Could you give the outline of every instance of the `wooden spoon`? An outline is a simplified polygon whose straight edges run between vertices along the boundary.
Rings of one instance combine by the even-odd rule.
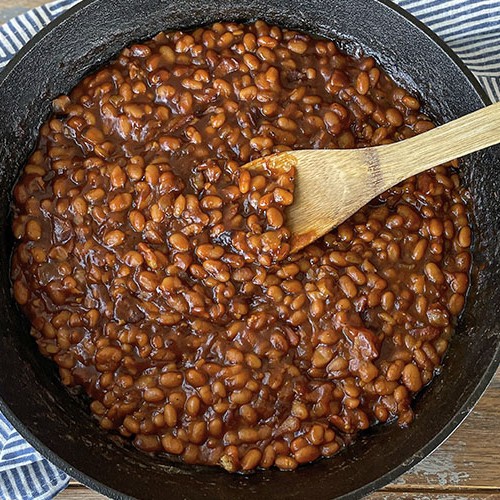
[[[258,171],[267,166],[273,169],[288,169],[294,165],[297,169],[294,200],[287,213],[287,225],[292,232],[292,252],[301,249],[344,221],[374,198],[405,179],[441,164],[500,142],[500,103],[496,103],[414,137],[395,143],[373,147],[354,149],[288,151],[257,159],[247,164],[246,168]]]

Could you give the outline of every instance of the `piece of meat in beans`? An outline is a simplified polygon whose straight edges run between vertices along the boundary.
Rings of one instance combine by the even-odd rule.
[[[219,23],[189,32],[160,33],[153,40],[126,48],[112,63],[84,79],[69,95],[55,99],[53,116],[42,126],[38,144],[15,187],[13,232],[18,241],[12,260],[13,295],[32,322],[32,332],[41,350],[58,364],[63,383],[84,388],[92,400],[91,410],[104,429],[116,430],[143,450],[179,456],[187,463],[219,464],[230,472],[275,467],[285,470],[335,453],[371,424],[397,419],[402,426],[412,422],[411,397],[431,380],[442,359],[467,293],[471,238],[465,203],[467,196],[453,167],[441,166],[407,180],[382,195],[329,234],[295,255],[290,252],[285,208],[293,202],[294,171],[251,173],[240,166],[262,155],[299,148],[348,148],[384,144],[404,139],[434,127],[416,98],[392,82],[371,57],[345,55],[333,42],[257,22],[250,24]]]

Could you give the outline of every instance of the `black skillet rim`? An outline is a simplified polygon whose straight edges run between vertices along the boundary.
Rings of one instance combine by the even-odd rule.
[[[493,378],[500,363],[500,343],[495,355],[477,385],[469,396],[464,404],[451,420],[443,427],[439,433],[409,459],[377,479],[341,497],[346,500],[360,498],[375,490],[382,488],[407,471],[434,451],[455,431],[475,406]],[[5,401],[0,396],[0,409],[24,439],[52,463],[72,477],[95,491],[111,498],[127,500],[133,498],[118,491],[92,478],[86,474],[72,467],[69,463],[62,459],[31,433],[29,429],[13,414]],[[434,32],[423,23],[401,7],[388,0],[374,0],[391,9],[418,28],[452,60],[469,81],[485,106],[490,105],[491,101],[485,91],[471,71],[451,48]],[[35,35],[11,60],[0,73],[0,86],[4,81],[9,73],[21,62],[26,54],[40,41],[57,26],[63,23],[76,12],[94,2],[96,0],[84,0],[69,9]]]

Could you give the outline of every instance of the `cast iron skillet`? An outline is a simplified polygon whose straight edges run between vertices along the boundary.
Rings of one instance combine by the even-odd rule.
[[[198,26],[218,20],[251,20],[259,17],[274,23],[344,40],[347,47],[360,46],[376,57],[394,77],[421,95],[434,117],[445,122],[488,104],[488,99],[465,67],[441,41],[421,24],[384,0],[173,0],[85,0],[36,37],[7,68],[0,78],[0,316],[0,407],[24,437],[54,463],[81,482],[113,498],[180,499],[298,498],[357,498],[391,481],[438,447],[464,419],[491,380],[500,359],[500,238],[498,193],[500,189],[500,149],[489,149],[462,162],[463,180],[472,193],[475,230],[474,269],[469,298],[447,356],[442,374],[417,398],[415,422],[406,430],[393,425],[378,426],[364,433],[355,444],[337,456],[288,473],[269,471],[246,475],[230,475],[218,469],[171,464],[122,445],[95,425],[82,398],[75,398],[60,384],[54,365],[41,356],[29,334],[28,325],[12,301],[9,278],[9,260],[12,244],[8,212],[12,186],[34,143],[40,123],[47,116],[50,100],[70,89],[86,74],[132,41],[148,37],[160,31]]]

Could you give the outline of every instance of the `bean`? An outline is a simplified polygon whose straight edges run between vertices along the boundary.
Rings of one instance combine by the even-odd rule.
[[[198,396],[194,395],[189,397],[186,401],[186,413],[192,417],[196,417],[198,414],[200,410],[201,406],[201,402]]]
[[[338,451],[340,447],[338,443],[336,442],[332,442],[322,446],[321,451],[322,455],[328,457],[333,455]]]
[[[118,230],[112,230],[105,234],[103,241],[107,246],[114,247],[118,246],[122,244],[125,238],[125,234],[122,231]]]
[[[275,207],[271,207],[266,211],[266,215],[267,219],[269,225],[276,229],[278,229],[283,226],[284,220],[282,213],[276,208]]]
[[[389,108],[386,112],[386,118],[389,123],[393,126],[398,127],[402,125],[404,121],[403,117],[400,111],[396,108]]]
[[[196,369],[190,369],[186,371],[185,376],[186,380],[194,387],[200,387],[207,383],[208,378],[203,372],[195,370]]]
[[[414,392],[416,392],[420,390],[422,386],[422,382],[420,372],[418,368],[414,364],[410,363],[404,367],[401,377],[403,382],[408,389]]]
[[[73,200],[72,204],[73,208],[77,214],[81,216],[85,216],[88,212],[88,205],[84,198],[82,197],[78,197]]]
[[[221,259],[225,252],[224,248],[218,245],[207,244],[203,244],[195,248],[196,255],[201,259],[206,260],[211,259],[216,260]]]
[[[222,205],[222,200],[220,197],[216,196],[207,196],[203,198],[202,199],[200,204],[204,209],[211,210],[216,209],[221,207]]]
[[[297,468],[298,464],[298,462],[293,458],[288,456],[282,455],[278,455],[275,460],[275,464],[279,469],[284,470],[293,470]]]
[[[177,422],[177,413],[175,407],[171,404],[169,403],[165,405],[163,413],[164,415],[164,420],[166,425],[171,428],[175,427],[175,426]]]
[[[418,241],[414,248],[412,255],[413,260],[418,261],[422,260],[425,254],[427,247],[428,243],[427,240],[422,239]]]
[[[190,428],[189,437],[190,442],[198,445],[203,443],[206,439],[207,431],[205,423],[202,421],[198,421],[190,424]]]
[[[320,425],[316,424],[314,425],[313,425],[310,431],[310,440],[313,445],[318,445],[322,443],[324,439],[325,433],[324,427]]]
[[[348,298],[352,298],[356,296],[358,292],[355,284],[349,276],[345,275],[344,275],[340,277],[339,281],[339,285],[344,293]]]
[[[188,238],[181,233],[174,233],[169,237],[169,241],[172,246],[172,247],[181,252],[187,252],[189,249],[189,242]]]
[[[257,467],[261,460],[262,454],[260,450],[255,448],[252,448],[245,454],[241,461],[241,468],[244,470],[251,470]]]
[[[157,388],[147,388],[144,392],[143,396],[145,401],[150,402],[156,403],[164,400],[165,399],[165,395],[161,389]]]
[[[361,71],[358,75],[356,81],[356,89],[360,95],[366,95],[370,88],[370,81],[369,77],[367,73],[363,71]]]
[[[362,271],[356,267],[354,266],[350,266],[346,268],[346,272],[351,279],[358,285],[365,285],[367,281],[366,277]]]
[[[450,298],[448,302],[448,307],[451,314],[455,315],[459,315],[463,308],[464,307],[465,299],[464,295],[463,295],[459,293],[454,293]]]
[[[293,196],[290,192],[285,190],[281,188],[276,188],[274,191],[273,196],[274,194],[274,200],[284,206],[288,206],[292,204],[293,200]]]
[[[471,244],[471,231],[469,227],[465,226],[459,231],[458,236],[458,241],[459,245],[463,248],[469,248]]]
[[[177,387],[181,385],[183,380],[183,376],[181,373],[175,372],[169,372],[162,374],[160,377],[160,382],[162,386],[169,388],[173,388]]]
[[[42,236],[42,228],[39,222],[35,220],[29,220],[26,225],[26,235],[29,240],[34,241],[39,241]]]
[[[429,280],[438,285],[443,284],[445,279],[443,274],[440,268],[434,263],[431,262],[426,264],[424,269],[425,273]]]
[[[166,452],[171,454],[178,455],[182,454],[184,450],[184,445],[181,440],[171,435],[167,434],[168,435],[163,436],[161,441],[163,447]]]
[[[330,362],[333,357],[333,352],[330,347],[323,346],[319,346],[314,352],[312,359],[312,363],[314,367],[320,368],[326,366]]]
[[[316,446],[308,445],[301,448],[295,452],[294,457],[299,464],[311,462],[317,459],[320,455],[320,450]]]

